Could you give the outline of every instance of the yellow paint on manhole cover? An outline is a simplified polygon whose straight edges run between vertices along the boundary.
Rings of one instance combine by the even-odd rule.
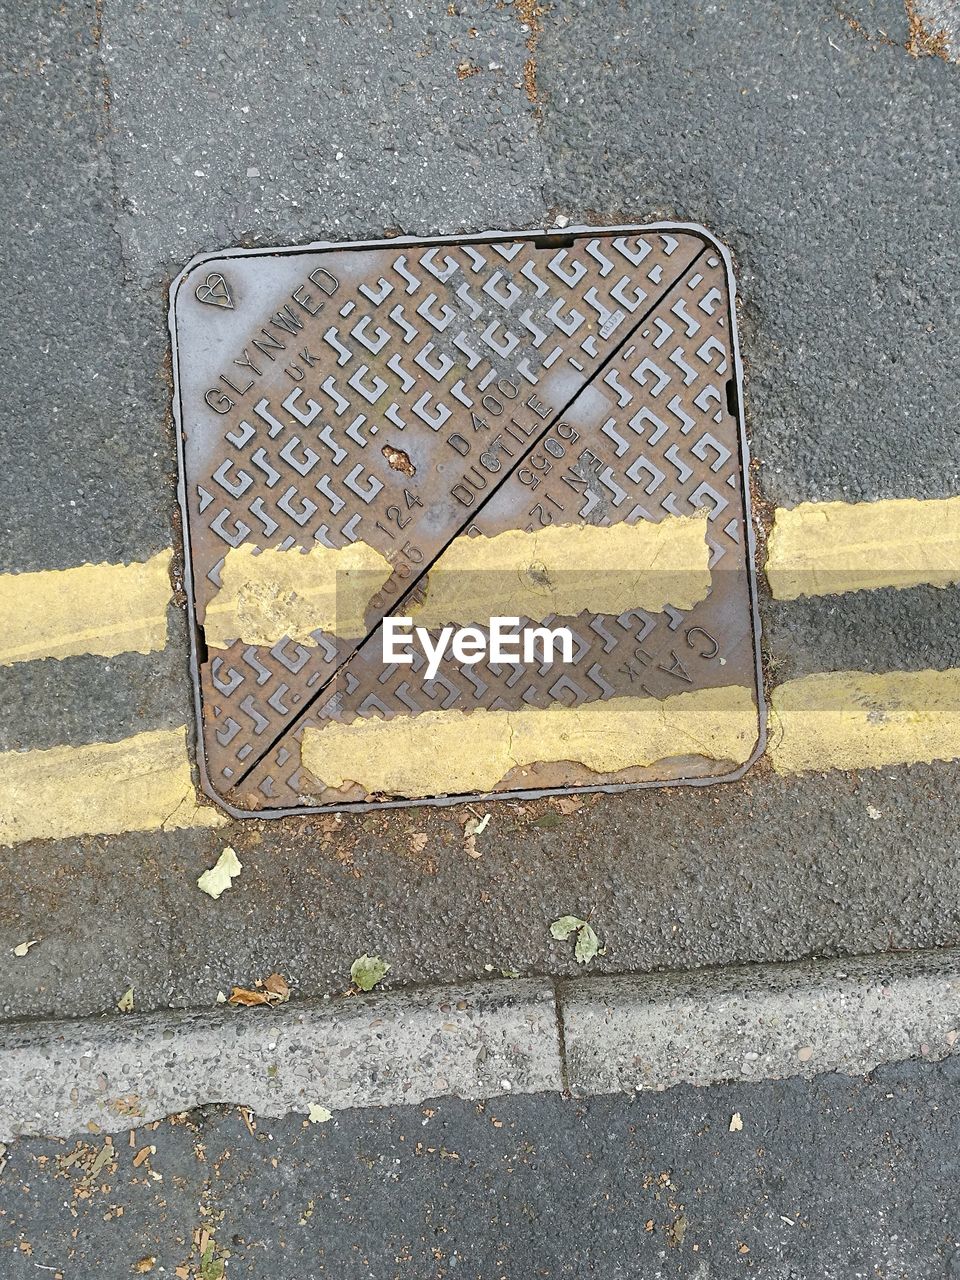
[[[171,312],[203,778],[208,792],[234,813],[282,813],[371,803],[721,779],[741,771],[762,746],[755,597],[732,281],[726,252],[701,228],[664,225],[452,240],[225,253],[193,263],[174,285]]]

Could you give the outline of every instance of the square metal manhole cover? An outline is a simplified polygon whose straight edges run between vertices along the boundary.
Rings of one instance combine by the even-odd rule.
[[[171,309],[183,516],[203,780],[208,793],[234,814],[276,815],[332,807],[728,779],[740,775],[762,746],[763,723],[749,501],[731,270],[725,250],[700,227],[661,225],[505,236],[226,252],[193,262],[173,285]]]

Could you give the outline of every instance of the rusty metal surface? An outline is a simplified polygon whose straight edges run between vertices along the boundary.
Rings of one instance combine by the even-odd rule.
[[[183,505],[204,787],[232,812],[272,814],[369,802],[362,790],[333,791],[303,768],[299,745],[305,727],[372,716],[410,716],[424,710],[566,705],[618,696],[662,698],[684,690],[735,684],[755,689],[761,730],[756,618],[732,280],[724,252],[699,228],[655,226],[452,241],[227,253],[192,264],[173,287],[171,306]],[[398,612],[449,542],[463,532],[490,534],[545,525],[651,520],[708,509],[712,578],[710,594],[692,610],[570,618],[578,645],[574,664],[460,665],[446,658],[434,680],[425,680],[424,664],[384,667],[377,622]],[[258,548],[341,547],[357,539],[382,550],[395,571],[366,615],[366,636],[351,641],[317,630],[310,645],[283,638],[270,647],[238,643],[208,652],[202,625],[229,548],[249,543]],[[534,766],[523,780],[528,790],[714,780],[717,762],[688,756],[607,778],[570,763]]]

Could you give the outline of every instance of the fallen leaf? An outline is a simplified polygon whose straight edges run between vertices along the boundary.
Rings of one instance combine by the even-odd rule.
[[[533,820],[531,825],[538,828],[546,830],[552,830],[557,828],[562,825],[562,819],[560,815],[555,812],[548,812]]]
[[[283,976],[272,972],[267,978],[255,984],[255,988],[251,989],[234,986],[228,999],[229,1004],[246,1007],[265,1005],[274,1006],[288,1002],[290,995],[290,988]]]
[[[486,829],[490,821],[491,817],[490,813],[486,813],[480,821],[474,817],[468,818],[464,824],[464,834],[466,837],[482,835]]]
[[[324,1123],[332,1119],[332,1112],[325,1107],[319,1104],[309,1104],[308,1118],[311,1123]]]
[[[225,1264],[224,1260],[215,1256],[216,1246],[214,1240],[209,1240],[201,1254],[198,1280],[221,1280],[224,1274]]]
[[[265,991],[244,988],[234,986],[228,999],[228,1004],[245,1007],[250,1007],[270,1004]]]
[[[605,955],[605,948],[601,948],[597,934],[587,921],[579,917],[568,915],[559,918],[550,925],[551,936],[560,941],[567,941],[574,933],[576,934],[575,957],[579,963],[586,964],[598,955]]]
[[[350,973],[351,980],[361,991],[369,992],[377,985],[390,970],[391,966],[378,957],[371,957],[365,954],[354,961],[351,966]]]
[[[288,984],[283,976],[277,973],[271,973],[263,982],[263,987],[267,994],[269,1004],[279,1004],[288,1002],[291,992]]]
[[[117,1004],[117,1009],[122,1013],[129,1013],[134,1011],[134,987],[129,987],[120,998]]]
[[[157,1259],[153,1256],[145,1256],[135,1263],[132,1269],[134,1274],[146,1274],[153,1270]]]
[[[256,1125],[254,1112],[250,1108],[240,1105],[239,1110],[242,1119],[251,1137],[255,1136]]]
[[[579,796],[561,796],[555,798],[555,804],[562,814],[566,815],[570,815],[580,810],[583,806],[583,799]]]
[[[735,1112],[731,1117],[729,1125],[729,1132],[740,1132],[743,1128],[743,1123],[741,1113]]]
[[[589,963],[600,951],[599,940],[590,923],[584,923],[579,931],[575,948],[575,959],[582,964]]]
[[[13,948],[13,954],[19,958],[25,957],[33,946],[37,945],[40,939],[34,939],[29,941],[19,944]]]
[[[568,915],[555,920],[550,926],[551,936],[560,941],[565,941],[576,931],[585,925],[586,921],[576,916]]]
[[[225,890],[230,887],[234,878],[240,874],[242,866],[233,848],[227,846],[220,855],[215,865],[206,871],[198,878],[197,883],[198,888],[215,900],[219,898]]]
[[[216,1003],[221,1004],[227,1002],[227,998],[226,994],[222,991],[218,991],[216,998]]]
[[[410,838],[409,846],[412,853],[417,854],[422,852],[428,842],[428,833],[413,833]]]

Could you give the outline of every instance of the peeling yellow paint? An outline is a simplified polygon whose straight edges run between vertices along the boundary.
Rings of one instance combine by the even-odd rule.
[[[220,825],[226,820],[216,809],[198,805],[189,765],[185,726],[176,729],[148,731],[117,742],[55,747],[50,749],[0,753],[0,845],[8,846],[36,839],[60,839],[82,835]]]
[[[207,646],[225,648],[238,639],[253,645],[273,645],[285,635],[298,642],[313,643],[310,633],[318,629],[348,638],[365,635],[364,614],[370,601],[393,572],[384,555],[364,542],[356,542],[338,550],[318,545],[308,551],[272,549],[256,552],[246,544],[228,551],[221,572],[221,589],[206,608],[204,623]]]
[[[42,658],[62,658],[82,654],[111,657],[124,652],[150,653],[164,648],[167,635],[167,608],[171,598],[170,567],[173,552],[169,548],[146,561],[129,564],[87,564],[72,568],[0,575],[0,666]]]
[[[752,690],[737,686],[682,693],[662,700],[619,697],[572,707],[522,708],[517,710],[431,711],[384,721],[372,719],[305,729],[302,745],[303,760],[310,772],[332,789],[353,781],[371,793],[413,797],[491,790],[510,770],[540,762],[575,761],[597,774],[610,774],[675,756],[694,755],[740,764],[748,760],[758,737],[757,713]]]
[[[889,587],[903,588],[925,584],[941,587],[960,581],[960,496],[947,499],[903,499],[858,503],[804,503],[790,510],[778,509],[768,543],[766,573],[774,598],[785,600]]]
[[[832,769],[864,769],[919,762],[946,761],[960,758],[960,669],[943,671],[893,672],[881,674],[846,672],[816,674],[790,681],[772,691],[768,751],[775,769],[781,774]]]
[[[688,610],[705,597],[710,587],[709,550],[706,540],[707,512],[689,516],[669,516],[659,522],[620,523],[608,526],[553,525],[531,531],[511,530],[492,536],[461,536],[453,541],[428,574],[425,600],[408,610],[416,623],[429,628],[451,623],[486,623],[493,616],[517,616],[540,620],[551,614],[573,617],[584,610],[616,616],[634,607],[660,613],[667,605]]]

